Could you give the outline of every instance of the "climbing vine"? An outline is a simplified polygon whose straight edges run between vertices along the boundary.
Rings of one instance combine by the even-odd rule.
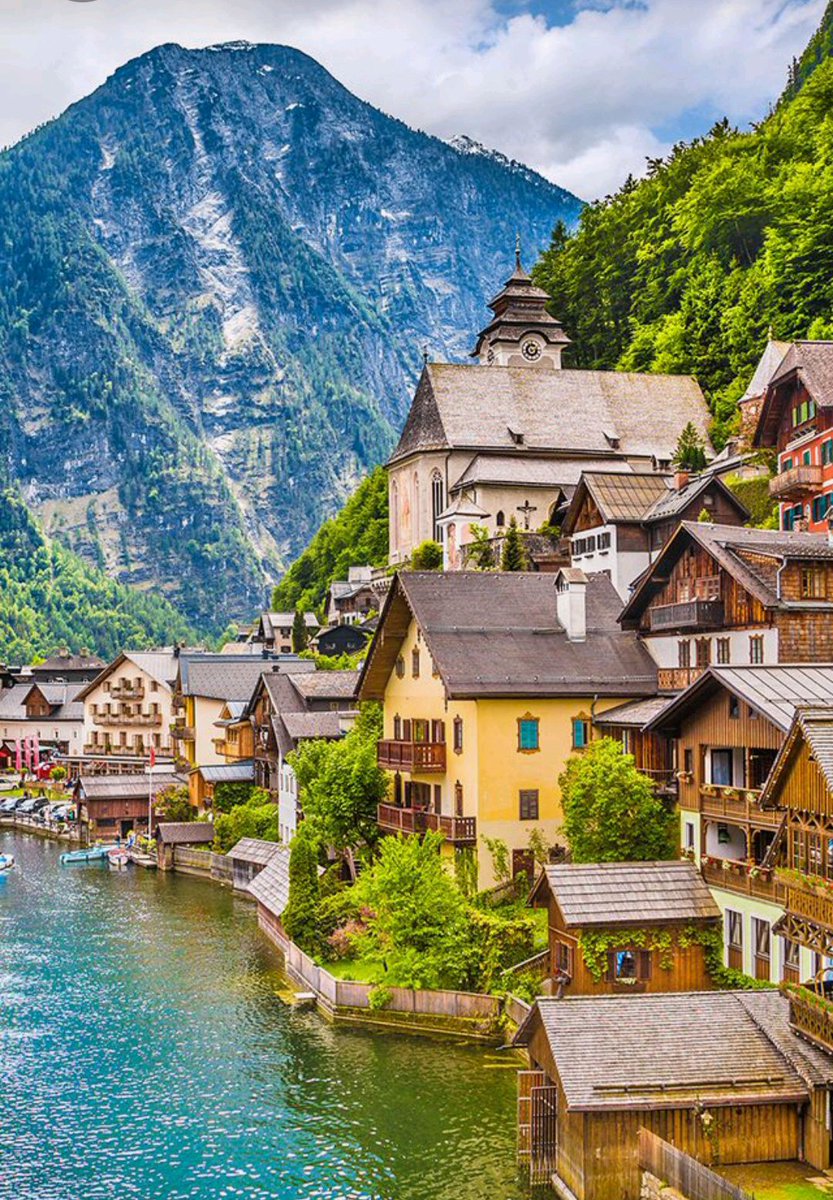
[[[724,947],[722,929],[718,926],[711,926],[704,928],[688,926],[678,935],[678,944],[681,950],[695,943],[703,946],[705,966],[714,984],[721,990],[767,990],[776,986],[768,981],[755,979],[739,970],[725,966],[723,962]]]
[[[717,987],[723,989],[763,990],[775,986],[767,981],[756,980],[742,972],[725,966],[723,962],[723,936],[720,926],[697,927],[687,926],[679,931],[638,929],[601,931],[582,931],[579,938],[584,963],[595,981],[600,982],[607,974],[609,953],[630,947],[657,952],[660,968],[669,972],[674,966],[675,948],[682,951],[693,945],[703,946],[706,969]]]

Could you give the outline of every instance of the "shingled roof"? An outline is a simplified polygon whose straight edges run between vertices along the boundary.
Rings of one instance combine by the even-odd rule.
[[[232,860],[264,865],[271,861],[274,856],[282,850],[280,843],[270,842],[255,838],[241,838],[227,853],[227,857]]]
[[[248,892],[271,914],[280,919],[289,901],[289,868],[290,850],[288,846],[281,844],[276,844],[274,853],[265,866],[248,886]]]
[[[772,375],[765,390],[753,441],[755,445],[774,445],[783,407],[791,402],[789,389],[783,386],[798,378],[820,409],[833,406],[833,341],[819,341],[803,340],[791,344]]]
[[[217,655],[184,655],[180,657],[179,672],[179,685],[183,695],[213,698],[226,701],[247,701],[262,673],[278,665],[275,661],[256,656]]]
[[[150,777],[151,784],[147,772],[133,774],[115,775],[83,775],[79,777],[78,782],[86,798],[92,801],[131,799],[138,797],[147,797],[151,786],[154,797],[171,787],[181,787],[187,784],[187,779],[180,774],[163,772],[155,773]]]
[[[543,1026],[569,1111],[691,1108],[696,1102],[712,1107],[750,1103],[800,1103],[809,1099],[807,1072],[824,1070],[816,1055],[803,1057],[801,1066],[780,1047],[789,1035],[787,1000],[777,994],[759,1009],[747,993],[710,991],[697,993],[675,993],[564,999],[541,998],[516,1034],[515,1045],[525,1046],[539,1023]]]
[[[157,841],[167,845],[196,845],[212,843],[214,839],[214,827],[211,823],[200,821],[192,822],[163,822],[158,824],[156,828]]]
[[[423,370],[403,433],[390,461],[394,462],[412,453],[453,447],[511,452],[515,444],[510,430],[523,435],[525,450],[560,452],[567,458],[574,452],[615,456],[672,457],[681,430],[690,421],[707,437],[708,411],[701,391],[693,377],[582,370],[559,370],[430,363]]]
[[[683,720],[689,715],[697,713],[706,699],[724,688],[738,697],[783,732],[789,728],[798,707],[833,704],[833,664],[797,664],[711,666],[685,690],[672,699],[667,699],[664,705],[647,723],[648,728],[676,734]]]
[[[304,700],[328,699],[339,700],[349,700],[355,695],[360,673],[356,670],[320,670],[312,673],[291,675],[291,685]]]
[[[586,586],[587,636],[585,642],[571,641],[556,617],[555,575],[542,573],[457,572],[399,572],[394,580],[360,678],[358,695],[363,699],[381,699],[411,619],[416,619],[449,698],[582,695],[633,696],[656,692],[657,665],[633,634],[623,632],[616,623],[621,602],[608,578],[600,574],[590,576]]]
[[[701,875],[693,863],[686,861],[547,865],[533,890],[532,898],[538,900],[547,890],[554,899],[568,928],[582,928],[651,925],[719,919],[721,913]]]

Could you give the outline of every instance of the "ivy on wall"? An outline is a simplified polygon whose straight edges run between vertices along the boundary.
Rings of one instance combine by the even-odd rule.
[[[579,936],[579,944],[585,965],[597,983],[604,979],[608,968],[608,954],[626,948],[642,949],[657,953],[660,969],[668,971],[674,967],[675,950],[683,951],[693,945],[703,946],[705,966],[715,985],[723,990],[763,990],[776,986],[767,981],[756,980],[742,972],[725,966],[723,962],[723,936],[720,926],[698,927],[689,925],[679,930],[655,929],[633,929],[602,931],[583,930]]]

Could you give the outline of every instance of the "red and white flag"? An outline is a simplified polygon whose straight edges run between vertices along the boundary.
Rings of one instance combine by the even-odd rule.
[[[155,767],[156,761],[156,752],[154,747],[151,747],[149,751],[149,766],[151,770]]]

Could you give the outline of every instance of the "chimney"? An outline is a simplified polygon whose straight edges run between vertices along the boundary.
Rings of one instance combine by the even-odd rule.
[[[675,490],[680,491],[684,489],[690,482],[690,476],[688,471],[683,470],[679,470],[675,473],[674,480],[674,486]]]
[[[586,596],[587,576],[578,568],[562,568],[558,573],[556,579],[556,611],[558,620],[565,630],[568,640],[575,642],[582,642],[586,640]]]

